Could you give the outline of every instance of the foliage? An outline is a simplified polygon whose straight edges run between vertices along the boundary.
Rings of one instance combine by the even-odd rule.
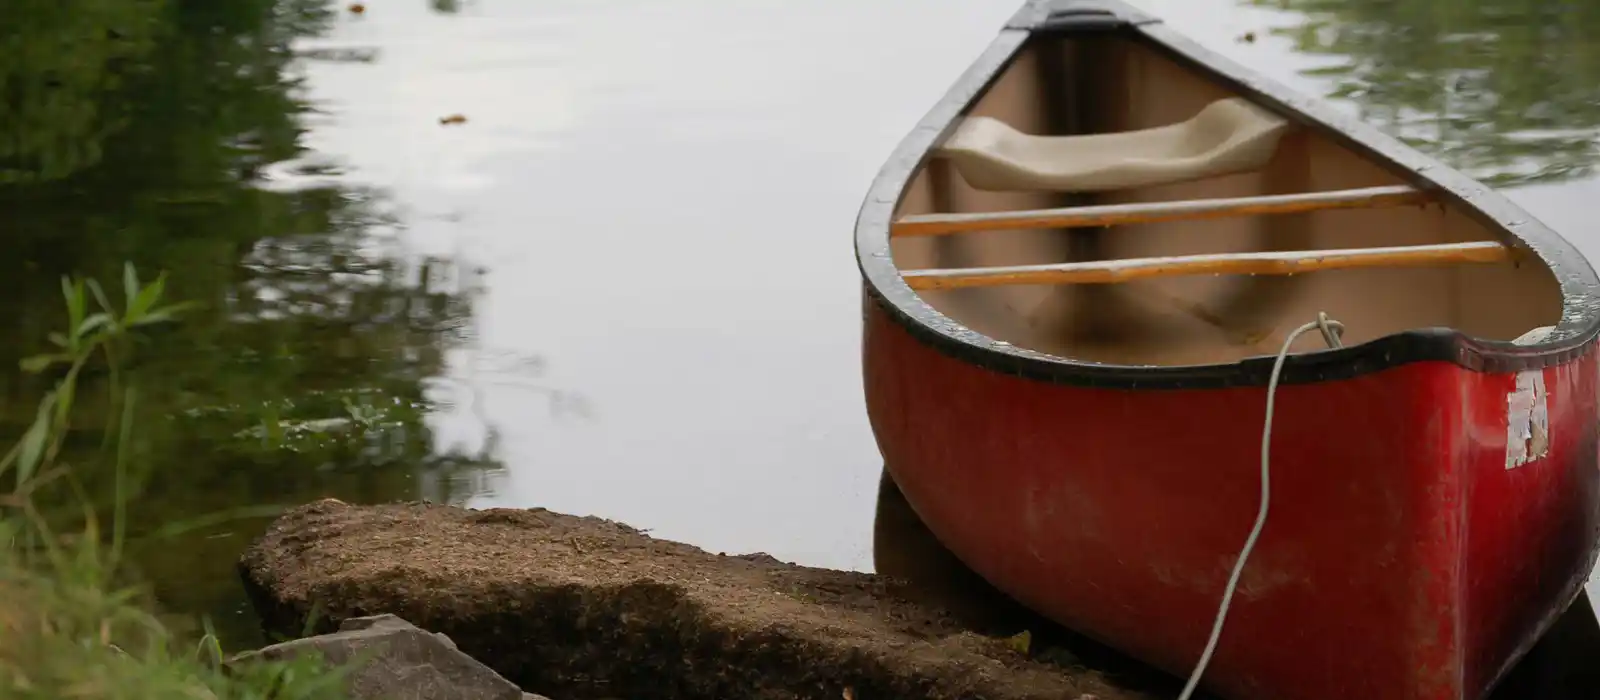
[[[218,640],[209,634],[190,648],[145,607],[140,589],[122,584],[121,557],[126,535],[126,449],[135,426],[137,392],[114,381],[109,384],[118,419],[114,437],[90,462],[66,463],[60,457],[83,372],[98,356],[114,376],[137,330],[170,321],[188,305],[162,305],[166,276],[142,285],[132,265],[125,268],[123,304],[115,306],[95,280],[61,281],[68,317],[66,331],[50,334],[55,350],[22,361],[23,370],[36,374],[63,368],[38,406],[35,419],[0,464],[0,477],[12,474],[14,486],[0,501],[0,698],[22,700],[62,698],[152,700],[174,698],[230,700],[331,700],[344,697],[342,672],[329,672],[314,658],[224,667]],[[109,532],[104,532],[93,509],[84,503],[82,528],[71,537],[59,535],[36,505],[34,496],[50,486],[66,483],[81,491],[80,475],[106,463],[114,471],[117,490]]]

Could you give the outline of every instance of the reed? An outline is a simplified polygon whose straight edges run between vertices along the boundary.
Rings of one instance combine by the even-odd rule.
[[[342,672],[327,670],[315,659],[227,666],[214,633],[188,640],[171,631],[146,601],[143,585],[130,581],[121,559],[127,531],[125,516],[133,485],[129,483],[129,443],[137,428],[137,390],[120,381],[119,370],[135,336],[147,327],[175,321],[188,305],[163,303],[165,275],[143,284],[131,264],[124,269],[122,303],[117,305],[95,280],[62,280],[67,322],[65,331],[49,334],[52,351],[24,359],[20,370],[57,378],[38,405],[33,422],[0,461],[0,699],[169,700],[333,700],[345,697]],[[83,371],[93,362],[103,361],[108,372],[113,410],[98,464],[68,463],[60,456]],[[35,497],[48,487],[51,493],[77,494],[83,525],[61,533],[41,512]],[[112,470],[114,493],[109,517],[93,508],[81,484],[81,471],[102,468]]]

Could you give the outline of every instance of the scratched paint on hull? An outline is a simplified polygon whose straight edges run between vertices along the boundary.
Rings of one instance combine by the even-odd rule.
[[[1545,456],[1549,447],[1549,422],[1547,393],[1542,369],[1519,372],[1516,377],[1516,388],[1507,396],[1508,410],[1508,424],[1506,469],[1513,469]]]

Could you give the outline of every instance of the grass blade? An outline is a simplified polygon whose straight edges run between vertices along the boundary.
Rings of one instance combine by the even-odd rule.
[[[35,420],[24,435],[19,444],[19,454],[17,464],[16,484],[19,491],[34,475],[41,462],[50,436],[53,412],[56,402],[56,394],[52,391],[39,404]]]

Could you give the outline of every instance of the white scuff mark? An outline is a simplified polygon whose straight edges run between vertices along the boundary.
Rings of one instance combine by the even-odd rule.
[[[1543,457],[1547,454],[1549,446],[1549,421],[1547,395],[1542,368],[1518,373],[1516,377],[1516,389],[1507,396],[1508,414],[1506,470],[1513,469]]]
[[[1028,530],[1025,540],[1029,554],[1039,563],[1046,563],[1046,558],[1037,546],[1041,536],[1047,530],[1045,519],[1044,506],[1041,502],[1039,486],[1035,486],[1029,489],[1023,514],[1025,526]]]
[[[1540,343],[1555,330],[1555,326],[1542,326],[1529,331],[1512,341],[1514,345],[1524,346],[1535,345]]]

